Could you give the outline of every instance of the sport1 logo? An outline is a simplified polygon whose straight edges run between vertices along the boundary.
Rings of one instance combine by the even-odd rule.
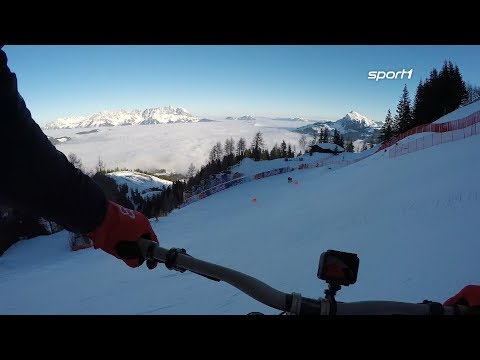
[[[413,72],[413,68],[408,71],[404,69],[400,71],[369,71],[368,74],[368,79],[374,80],[377,81],[384,79],[393,80],[398,78],[403,79],[405,74],[406,76],[408,73],[408,79],[411,79]]]

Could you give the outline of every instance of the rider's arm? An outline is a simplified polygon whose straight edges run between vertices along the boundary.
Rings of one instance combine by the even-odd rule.
[[[15,74],[8,68],[6,54],[0,49],[0,203],[50,219],[62,225],[68,230],[85,233],[94,229],[104,220],[108,203],[102,190],[87,176],[73,166],[63,154],[55,148],[32,118],[31,114],[17,88],[17,80]]]

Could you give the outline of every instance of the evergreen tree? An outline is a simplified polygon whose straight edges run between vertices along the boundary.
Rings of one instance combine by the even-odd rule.
[[[324,128],[323,135],[323,140],[320,142],[324,143],[328,143],[330,139],[330,130],[329,132],[328,128]]]
[[[333,142],[335,144],[343,147],[343,140],[340,134],[337,129],[334,129]]]
[[[387,142],[391,140],[393,136],[393,132],[392,128],[393,118],[392,118],[390,109],[389,109],[386,116],[384,124],[382,125],[380,137],[380,141],[383,143]]]
[[[263,149],[262,148],[261,153],[260,159],[263,160],[270,160],[270,155],[268,149]]]
[[[225,155],[224,156],[221,162],[221,167],[222,171],[225,169],[227,169],[236,164],[235,155],[232,153]]]
[[[395,119],[398,127],[396,130],[395,135],[400,134],[410,129],[412,125],[412,119],[411,104],[408,91],[407,86],[405,85],[401,96],[398,104]]]
[[[280,157],[279,155],[280,149],[279,151],[278,145],[276,142],[270,152],[270,157],[271,159],[275,159]]]
[[[413,120],[412,127],[433,122],[442,116],[455,110],[460,106],[468,102],[468,91],[459,69],[459,68],[450,61],[445,61],[439,73],[436,69],[432,69],[427,79],[417,87],[417,92],[415,96],[413,112]]]
[[[352,141],[348,142],[348,143],[346,147],[346,151],[349,152],[353,153],[354,151],[354,146]]]
[[[425,113],[426,112],[425,105],[425,88],[423,83],[420,79],[416,92],[412,111],[412,126],[414,127],[422,124],[421,118],[425,118]]]
[[[283,140],[280,146],[281,156],[285,158],[287,157],[287,146],[285,141]]]
[[[259,161],[261,156],[261,151],[264,147],[264,143],[263,136],[261,132],[257,132],[255,135],[251,145],[252,154],[255,161]]]
[[[294,156],[294,152],[292,150],[290,143],[288,144],[287,157],[289,158],[293,158]]]
[[[458,66],[455,65],[454,69],[452,82],[454,83],[454,87],[452,91],[452,95],[453,99],[452,103],[450,104],[451,108],[447,109],[449,112],[453,111],[459,107],[460,105],[468,103],[469,95],[467,89],[466,84],[463,79]]]

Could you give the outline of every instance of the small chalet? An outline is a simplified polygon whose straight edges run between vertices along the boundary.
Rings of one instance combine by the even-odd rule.
[[[309,146],[310,150],[309,149],[310,154],[312,154],[316,152],[319,153],[332,153],[336,155],[345,151],[346,150],[342,147],[338,145],[331,143],[316,143],[318,144],[311,145]]]

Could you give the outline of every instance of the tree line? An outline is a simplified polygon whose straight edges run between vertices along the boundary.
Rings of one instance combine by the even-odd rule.
[[[218,142],[213,146],[209,153],[209,161],[198,170],[197,170],[193,164],[190,165],[187,171],[186,191],[191,191],[194,186],[200,185],[214,175],[227,171],[234,165],[240,162],[245,158],[250,158],[256,161],[277,159],[278,158],[292,158],[296,156],[296,146],[289,143],[287,144],[283,139],[279,146],[276,142],[271,150],[266,147],[262,132],[257,132],[248,148],[246,139],[242,136],[237,142],[232,138],[227,138],[224,143]]]
[[[270,160],[281,158],[291,158],[302,155],[302,151],[306,153],[309,146],[319,143],[332,143],[342,147],[348,152],[354,152],[353,141],[345,141],[342,134],[335,128],[332,133],[328,128],[321,128],[319,132],[314,135],[309,143],[306,135],[302,134],[299,140],[299,149],[298,154],[296,146],[283,140],[280,144],[276,143],[270,150],[265,144],[263,135],[260,131],[255,134],[248,148],[246,138],[242,137],[236,142],[232,137],[226,139],[223,143],[219,141],[210,149],[208,162],[198,170],[193,163],[188,167],[187,174],[186,191],[190,192],[197,186],[203,185],[207,181],[215,175],[229,170],[232,166],[237,164],[245,158],[250,158],[255,161]],[[365,143],[362,150],[367,150],[367,144]]]
[[[417,126],[431,123],[444,115],[453,111],[460,107],[478,99],[480,96],[480,88],[470,84],[466,84],[457,65],[455,65],[450,61],[445,61],[440,71],[433,67],[428,76],[424,81],[420,80],[418,84],[413,102],[412,103],[406,84],[404,87],[397,106],[395,115],[388,109],[384,124],[381,129],[380,140],[382,143],[387,142],[404,132],[409,130]]]

